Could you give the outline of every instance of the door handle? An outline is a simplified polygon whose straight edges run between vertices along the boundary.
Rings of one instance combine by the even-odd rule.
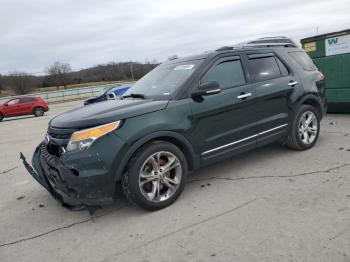
[[[292,81],[287,84],[290,86],[294,86],[299,83],[296,81]]]
[[[248,97],[252,96],[252,93],[243,93],[239,95],[236,97],[239,99],[244,99]]]

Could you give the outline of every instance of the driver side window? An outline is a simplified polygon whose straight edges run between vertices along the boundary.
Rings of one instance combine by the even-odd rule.
[[[215,81],[219,83],[221,89],[225,89],[245,84],[246,81],[241,62],[241,61],[237,59],[235,60],[228,60],[220,62],[212,67],[201,80],[202,85],[203,83]]]
[[[6,104],[10,105],[14,105],[19,103],[19,99],[14,99],[12,100],[11,100]]]

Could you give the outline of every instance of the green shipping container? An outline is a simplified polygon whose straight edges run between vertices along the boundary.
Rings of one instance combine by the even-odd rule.
[[[319,35],[303,39],[301,41],[302,46],[322,72],[324,72],[325,78],[326,97],[328,102],[328,112],[346,112],[350,113],[350,29],[342,31]]]

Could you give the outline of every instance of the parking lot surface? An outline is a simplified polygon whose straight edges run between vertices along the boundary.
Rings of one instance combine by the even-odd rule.
[[[277,145],[267,146],[201,169],[190,176],[182,196],[171,207],[155,212],[148,212],[131,205],[123,197],[114,204],[97,211],[92,218],[87,211],[71,212],[62,207],[26,172],[19,159],[19,152],[23,152],[30,161],[34,148],[44,137],[49,120],[55,115],[81,105],[81,101],[51,105],[50,111],[40,118],[30,117],[7,119],[0,123],[0,261],[178,261],[350,261],[350,115],[328,115],[323,119],[319,141],[313,149],[301,152],[293,151]]]

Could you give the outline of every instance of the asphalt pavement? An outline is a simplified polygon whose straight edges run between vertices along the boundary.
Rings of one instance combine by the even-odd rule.
[[[73,212],[62,207],[27,173],[19,159],[19,151],[23,153],[30,159],[37,144],[44,138],[49,120],[56,115],[81,105],[81,101],[51,105],[51,109],[44,117],[36,118],[31,116],[10,119],[0,122],[0,261],[47,261],[198,261],[326,261],[350,261],[350,115],[342,114],[327,115],[322,122],[320,138],[314,149],[301,152],[293,151],[277,145],[267,146],[201,169],[191,175],[182,195],[171,207],[155,212],[149,212],[131,205],[122,197],[112,205],[99,210],[91,218],[87,211]]]

